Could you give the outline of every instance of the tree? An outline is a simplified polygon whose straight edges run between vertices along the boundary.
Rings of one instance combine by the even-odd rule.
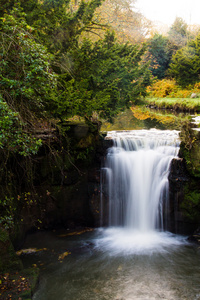
[[[0,149],[8,152],[12,152],[17,153],[24,156],[27,156],[31,154],[36,154],[38,150],[42,143],[41,139],[37,139],[25,130],[25,123],[20,120],[20,116],[18,112],[13,111],[3,99],[0,93]],[[2,157],[2,151],[1,154]]]
[[[19,14],[22,16],[17,19],[12,15],[5,15],[0,21],[0,50],[0,107],[1,125],[0,148],[6,148],[24,155],[31,153],[35,153],[42,141],[38,143],[32,134],[36,121],[39,117],[45,117],[53,105],[57,86],[57,75],[52,71],[51,66],[52,55],[48,53],[45,47],[35,42],[31,34],[33,30],[25,21],[21,12],[14,10],[13,15]]]
[[[172,58],[172,62],[170,66],[169,72],[171,76],[172,76],[176,79],[177,83],[183,87],[185,87],[191,84],[196,84],[194,83],[199,82],[200,76],[200,35],[198,35],[195,39],[191,41],[183,48],[177,51],[175,55]]]
[[[177,17],[174,22],[170,28],[169,33],[168,31],[168,36],[172,44],[174,44],[175,51],[185,46],[187,43],[189,36],[188,26],[186,22],[181,18]]]
[[[60,98],[58,98],[58,107],[57,112],[61,117],[70,112],[73,115],[78,114],[90,120],[93,112],[96,111],[104,118],[112,117],[123,108],[129,106],[143,95],[145,95],[145,88],[149,83],[150,79],[150,75],[147,64],[142,64],[142,57],[145,51],[145,46],[140,47],[135,45],[127,44],[122,45],[116,42],[115,38],[113,33],[108,32],[103,40],[99,40],[93,44],[88,40],[84,40],[81,46],[71,51],[71,56],[74,61],[72,72],[72,80],[68,74],[63,74],[61,82],[64,88]]]
[[[127,41],[135,43],[139,43],[143,41],[148,33],[150,24],[144,17],[142,14],[135,11],[134,6],[136,0],[132,1],[128,0],[106,0],[102,2],[102,5],[97,8],[94,15],[94,19],[97,24],[103,24],[107,29],[115,31],[116,37],[119,42],[127,42]],[[96,30],[92,32],[102,38],[104,37],[105,31]],[[96,39],[90,33],[89,38]]]
[[[27,0],[9,1],[1,0],[4,10],[0,9],[0,13],[2,16],[6,9],[9,13],[15,7],[21,7],[25,13],[25,16],[27,24],[35,28],[35,35],[41,44],[45,45],[51,53],[57,54],[65,52],[75,43],[76,45],[79,38],[83,31],[92,30],[97,24],[93,20],[95,9],[101,5],[102,0],[77,1],[69,0],[45,0],[43,1],[35,0],[25,1]]]
[[[164,35],[156,34],[153,37],[148,40],[148,51],[145,59],[150,61],[150,69],[153,75],[159,79],[165,78],[166,74],[167,69],[168,71],[169,64],[170,64],[173,52],[173,48],[168,38],[163,36]]]

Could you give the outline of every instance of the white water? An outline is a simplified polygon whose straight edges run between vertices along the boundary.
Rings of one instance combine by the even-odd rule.
[[[113,132],[109,132],[106,138],[114,140],[114,146],[109,149],[106,160],[105,165],[102,170],[104,178],[104,182],[107,186],[107,191],[109,200],[108,207],[109,213],[108,222],[109,228],[103,231],[103,238],[96,243],[102,248],[106,248],[115,252],[137,253],[145,251],[163,250],[168,245],[176,245],[182,243],[182,239],[175,239],[169,232],[164,232],[167,228],[167,217],[165,217],[169,210],[168,197],[168,178],[171,160],[177,157],[179,150],[179,140],[178,131],[164,131],[152,129],[154,130],[146,130]],[[102,206],[102,220],[106,209],[105,202]]]

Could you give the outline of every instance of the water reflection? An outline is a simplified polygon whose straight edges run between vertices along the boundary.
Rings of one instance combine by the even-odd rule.
[[[167,110],[155,110],[140,106],[134,106],[130,109],[128,109],[116,116],[112,123],[107,122],[103,122],[101,129],[103,131],[120,130],[143,129],[147,129],[154,128],[163,130],[166,129],[173,129],[180,130],[181,128],[182,122],[187,121],[191,119],[190,115],[185,113],[177,113]]]

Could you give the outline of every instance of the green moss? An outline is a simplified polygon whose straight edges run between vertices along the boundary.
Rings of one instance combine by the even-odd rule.
[[[196,178],[200,178],[200,134],[199,132],[192,129],[191,130],[191,125],[187,124],[184,124],[180,134],[181,142],[181,146],[180,153],[181,155],[184,159],[186,163],[186,167],[188,172],[191,176]]]
[[[38,283],[39,273],[39,269],[37,268],[31,268],[23,270],[22,275],[27,278],[29,279],[30,285],[30,289],[22,293],[20,296],[22,299],[27,300],[32,299],[32,296],[34,292],[36,289]]]
[[[14,248],[10,240],[8,233],[4,230],[0,228],[0,271],[3,272],[13,270],[21,270],[23,266],[22,267],[22,263],[20,260],[17,256],[15,252]]]
[[[94,143],[94,138],[93,134],[88,134],[88,135],[80,140],[77,146],[79,148],[86,148],[91,147]]]
[[[198,183],[196,183],[193,181],[192,181],[184,187],[184,200],[181,204],[181,208],[183,212],[184,215],[191,221],[198,223],[200,223],[200,191],[198,188]]]
[[[7,242],[9,238],[8,233],[4,230],[0,228],[0,242],[5,243]]]
[[[191,221],[200,224],[200,188],[199,184],[200,172],[200,132],[193,130],[189,124],[184,124],[180,135],[181,141],[180,156],[184,159],[189,179],[188,183],[184,187],[184,199],[181,204],[181,208],[185,216]]]

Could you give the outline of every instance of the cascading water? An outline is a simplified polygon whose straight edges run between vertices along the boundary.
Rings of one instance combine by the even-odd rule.
[[[171,243],[176,245],[177,240],[171,239],[170,234],[163,231],[167,229],[165,213],[169,213],[168,200],[168,178],[171,160],[177,157],[179,150],[179,131],[161,130],[152,129],[150,130],[118,131],[109,132],[106,139],[112,139],[114,144],[108,151],[106,161],[102,171],[102,192],[108,196],[108,204],[102,196],[101,212],[102,214],[102,224],[107,224],[109,228],[103,231],[103,239],[99,239],[98,244],[101,248],[105,247],[106,249],[129,252],[140,252],[144,250],[153,250]],[[107,220],[103,219],[105,215]]]
[[[157,228],[164,229],[163,208],[167,211],[168,189],[168,177],[170,164],[172,159],[177,156],[179,150],[178,131],[142,130],[137,131],[119,132],[109,132],[107,138],[114,140],[114,146],[108,150],[105,167],[103,169],[108,186],[109,200],[109,226],[123,226],[141,231],[146,231],[153,230]]]

